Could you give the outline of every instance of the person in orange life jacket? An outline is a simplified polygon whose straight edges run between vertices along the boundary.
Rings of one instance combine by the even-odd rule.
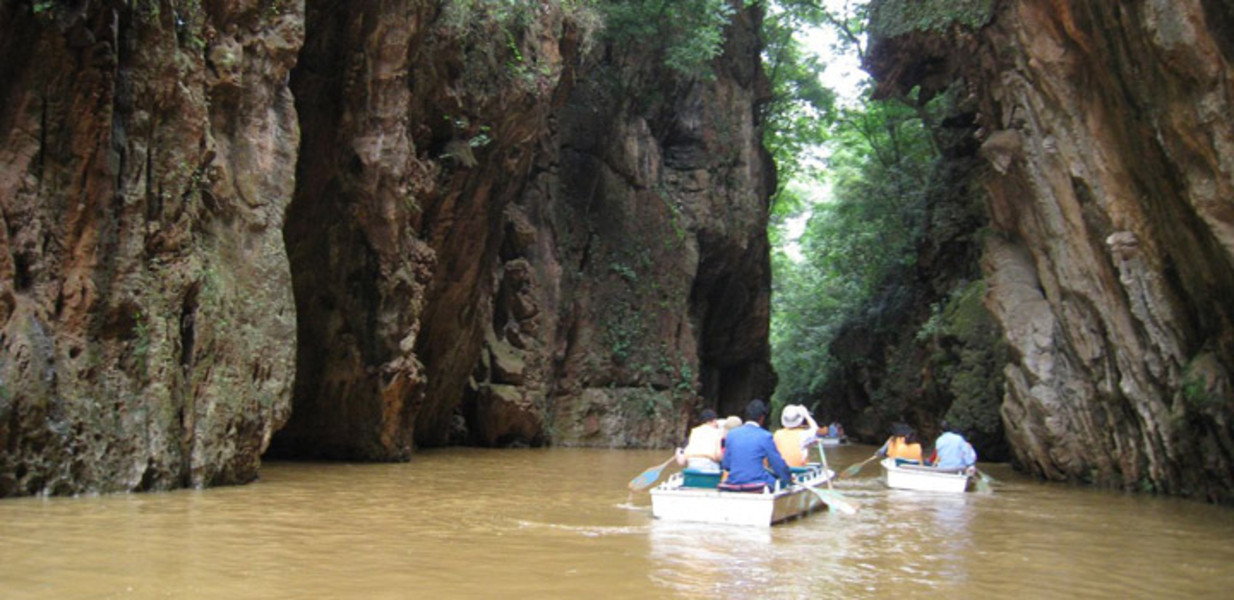
[[[723,451],[723,439],[725,431],[715,412],[710,409],[704,409],[701,414],[701,423],[692,429],[687,442],[684,448],[678,448],[676,454],[676,462],[680,465],[689,469],[711,473],[718,473],[720,469],[720,461]]]
[[[771,434],[762,427],[768,410],[760,399],[754,399],[747,406],[745,412],[746,422],[730,431],[726,439],[726,446],[721,462],[721,468],[729,474],[720,487],[724,490],[757,491],[765,487],[774,487],[777,479],[786,486],[792,483],[791,471],[776,447]],[[764,468],[764,460],[773,472]]]
[[[800,467],[805,465],[807,461],[808,449],[817,442],[819,427],[806,408],[801,405],[786,405],[782,411],[781,416],[782,428],[775,432],[773,437],[776,447],[787,464],[791,467]]]
[[[894,423],[892,427],[892,435],[882,447],[877,451],[877,455],[923,464],[923,451],[914,429],[904,423]]]
[[[971,444],[966,441],[957,427],[956,427],[943,420],[942,425],[944,433],[936,440],[932,460],[933,465],[939,469],[972,471],[977,460],[977,455]]]

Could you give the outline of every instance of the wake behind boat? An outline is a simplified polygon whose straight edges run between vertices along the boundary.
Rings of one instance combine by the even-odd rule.
[[[893,458],[885,458],[880,463],[883,468],[886,485],[890,488],[899,489],[961,493],[968,489],[971,476],[963,471],[954,471],[940,470],[933,467],[910,464],[897,464],[897,460]]]
[[[717,490],[720,475],[687,471],[676,473],[650,491],[653,517],[664,520],[763,526],[768,526],[808,514],[827,506],[813,490],[824,484],[835,475],[817,464],[801,469],[793,469],[798,480],[790,487],[769,492],[757,493],[723,491]]]

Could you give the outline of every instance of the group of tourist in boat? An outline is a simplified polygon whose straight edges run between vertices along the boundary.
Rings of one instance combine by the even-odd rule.
[[[904,423],[894,423],[892,427],[892,435],[877,452],[877,456],[895,459],[896,463],[937,467],[940,470],[958,471],[973,468],[977,460],[977,455],[973,447],[963,436],[961,432],[945,419],[941,424],[943,432],[935,441],[933,452],[929,458],[924,457],[923,450],[915,429]]]
[[[793,480],[792,468],[807,465],[809,449],[818,445],[823,436],[843,436],[843,430],[837,422],[821,428],[806,407],[801,405],[786,405],[781,412],[781,427],[773,434],[764,427],[769,408],[761,399],[753,399],[745,408],[744,421],[736,416],[721,420],[713,409],[704,409],[700,416],[701,422],[691,430],[687,443],[676,451],[676,463],[689,470],[700,473],[724,474],[718,489],[729,491],[762,491],[779,483],[787,487]],[[912,464],[936,467],[941,470],[962,470],[972,468],[976,462],[976,452],[955,427],[944,421],[942,425],[944,432],[935,442],[933,455],[926,460],[916,430],[904,423],[894,423],[891,436],[877,452],[878,456],[896,459],[897,464]]]
[[[721,489],[732,491],[762,491],[764,487],[774,487],[777,480],[786,486],[792,482],[791,466],[803,466],[806,462],[806,452],[819,434],[819,427],[804,407],[790,406],[783,411],[781,420],[783,427],[774,436],[764,428],[768,408],[759,398],[746,405],[744,422],[735,415],[721,421],[713,410],[707,408],[702,412],[700,424],[691,430],[687,445],[677,450],[677,463],[693,471],[707,473],[726,473]]]

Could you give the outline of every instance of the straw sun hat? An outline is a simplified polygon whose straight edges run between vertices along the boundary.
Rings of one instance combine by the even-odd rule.
[[[797,405],[786,405],[782,411],[781,418],[781,423],[784,428],[794,428],[799,426],[804,422],[805,416],[805,410],[803,406]]]

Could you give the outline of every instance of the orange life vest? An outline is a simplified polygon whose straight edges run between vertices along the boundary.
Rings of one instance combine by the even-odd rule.
[[[887,457],[909,460],[914,460],[921,463],[923,458],[922,446],[918,443],[908,444],[904,437],[897,436],[892,438],[888,446],[887,453]]]
[[[791,429],[784,428],[776,431],[773,436],[774,443],[785,461],[790,467],[800,467],[806,465],[806,452],[801,446],[802,438],[809,433],[806,429],[795,428]]]

